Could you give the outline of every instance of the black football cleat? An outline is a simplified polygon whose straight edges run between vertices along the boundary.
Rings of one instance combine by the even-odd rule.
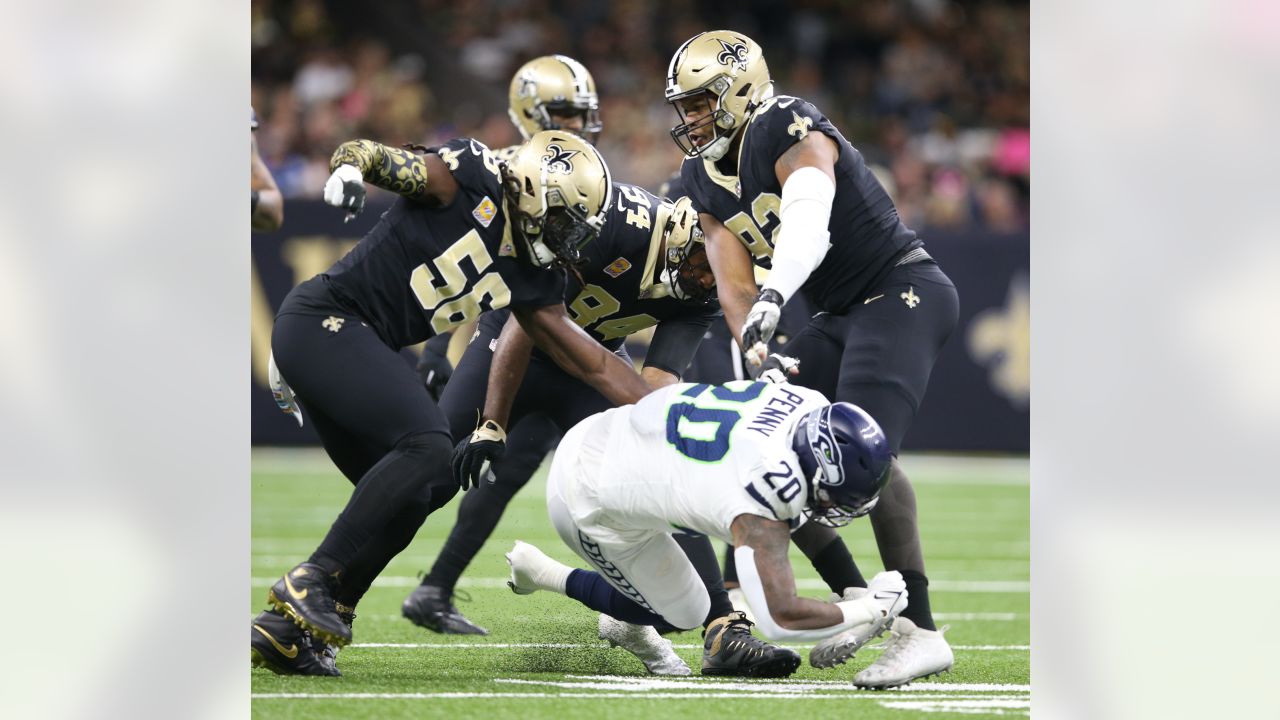
[[[441,634],[474,635],[489,635],[487,630],[471,622],[457,610],[451,602],[451,596],[442,588],[431,585],[421,584],[403,601],[402,614],[416,625]]]
[[[334,663],[317,652],[314,647],[316,642],[312,635],[298,627],[288,618],[273,610],[268,610],[259,614],[253,621],[251,629],[251,664],[255,667],[263,667],[279,675],[341,676]]]
[[[323,663],[333,666],[336,672],[336,657],[341,647],[326,642],[308,633],[313,650]],[[348,627],[352,627],[356,615],[353,608],[337,603],[336,608],[339,616]]]
[[[351,642],[352,630],[338,614],[333,594],[335,580],[316,564],[302,563],[291,570],[271,587],[267,599],[273,606],[303,629],[309,631],[324,642],[341,647]]]
[[[750,631],[752,624],[743,612],[735,611],[712,622],[704,632],[704,650],[701,673],[710,676],[725,676],[767,678],[784,678],[794,673],[802,663],[800,655],[789,649],[770,644],[753,636]]]

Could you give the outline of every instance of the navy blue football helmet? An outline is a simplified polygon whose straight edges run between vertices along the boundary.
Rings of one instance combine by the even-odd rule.
[[[875,506],[880,492],[889,481],[892,456],[887,439],[877,422],[861,408],[847,402],[838,402],[809,413],[799,421],[792,435],[792,448],[799,458],[801,470],[809,484],[810,492],[805,514],[812,520],[828,527],[839,527],[868,512]]]

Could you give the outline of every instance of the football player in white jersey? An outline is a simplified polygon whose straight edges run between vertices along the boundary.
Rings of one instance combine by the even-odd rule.
[[[783,383],[736,381],[724,385],[676,384],[655,391],[636,404],[607,410],[582,421],[566,434],[555,455],[547,485],[548,512],[563,541],[594,567],[594,571],[573,569],[552,559],[531,545],[519,541],[507,556],[512,572],[509,584],[518,595],[544,590],[565,594],[593,609],[633,625],[633,633],[646,639],[645,651],[636,653],[655,674],[688,674],[688,670],[654,628],[692,629],[701,624],[710,603],[704,585],[672,537],[676,533],[703,534],[733,543],[740,579],[764,635],[778,641],[821,641],[810,655],[811,664],[823,668],[845,661],[868,640],[882,633],[907,604],[906,586],[898,572],[880,573],[864,588],[851,589],[839,602],[827,603],[798,597],[788,557],[791,530],[807,520],[838,527],[871,510],[889,477],[891,452],[878,423],[854,404],[829,402],[819,392]]]

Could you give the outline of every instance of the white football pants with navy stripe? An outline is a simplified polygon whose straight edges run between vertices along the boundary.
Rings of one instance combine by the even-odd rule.
[[[590,507],[593,494],[589,488],[596,481],[608,482],[607,478],[595,478],[604,447],[592,442],[591,426],[602,419],[598,414],[578,424],[565,435],[556,451],[547,483],[547,503],[549,516],[562,540],[580,556],[614,588],[639,605],[658,615],[677,628],[690,629],[701,626],[710,608],[710,600],[705,586],[685,554],[669,533],[647,529],[624,529],[616,519],[603,526],[591,521],[582,528],[574,516],[608,520]],[[583,484],[585,477],[593,480]]]

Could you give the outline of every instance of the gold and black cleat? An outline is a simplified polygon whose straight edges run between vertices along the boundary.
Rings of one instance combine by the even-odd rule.
[[[352,640],[351,628],[338,613],[333,593],[335,580],[316,564],[302,563],[291,570],[273,585],[268,594],[268,600],[277,610],[303,629],[310,632],[323,641],[341,648]]]
[[[704,632],[704,650],[701,673],[708,676],[723,676],[769,678],[784,678],[794,673],[801,664],[801,657],[792,650],[771,644],[752,636],[750,629],[752,624],[743,612],[735,611],[712,622]]]
[[[268,610],[261,613],[254,619],[251,629],[251,664],[255,667],[263,667],[277,674],[284,675],[341,676],[332,660],[316,652],[314,648],[315,640],[311,635],[274,610]]]
[[[341,648],[335,645],[326,642],[312,635],[308,634],[310,638],[312,647],[319,659],[324,663],[336,667],[336,657]],[[356,616],[354,608],[346,606],[341,603],[336,603],[336,609],[339,616],[348,627],[352,627]]]

